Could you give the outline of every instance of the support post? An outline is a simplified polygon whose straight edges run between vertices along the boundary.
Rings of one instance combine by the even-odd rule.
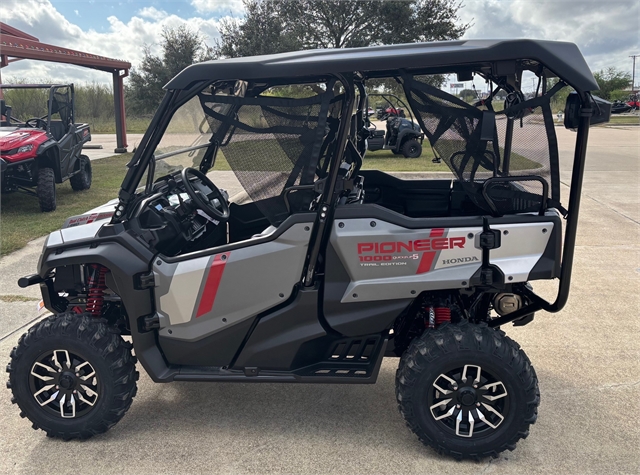
[[[116,153],[126,153],[128,145],[126,135],[126,125],[124,99],[123,79],[128,74],[121,76],[119,70],[113,71],[113,83],[114,105],[115,114],[116,136],[116,147],[114,151]]]

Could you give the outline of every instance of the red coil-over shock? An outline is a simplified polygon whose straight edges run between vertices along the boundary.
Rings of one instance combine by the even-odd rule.
[[[428,314],[428,320],[426,323],[426,328],[435,328],[444,323],[451,321],[451,309],[448,307],[437,307],[429,306],[427,316]]]
[[[90,273],[88,294],[86,308],[86,312],[90,313],[95,317],[100,317],[102,314],[102,310],[104,303],[104,292],[106,288],[105,276],[107,271],[106,267],[96,264],[91,265],[92,272]]]
[[[435,319],[435,325],[436,327],[446,322],[451,322],[451,309],[448,307],[434,307]]]

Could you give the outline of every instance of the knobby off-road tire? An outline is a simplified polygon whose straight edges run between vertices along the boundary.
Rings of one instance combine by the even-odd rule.
[[[42,212],[50,212],[55,210],[57,205],[56,200],[56,188],[54,172],[52,168],[39,168],[38,171],[36,194],[38,199],[40,208]]]
[[[422,145],[418,140],[414,139],[408,139],[402,146],[402,152],[405,158],[417,158],[421,156],[422,150]]]
[[[137,390],[136,382],[139,375],[135,368],[136,359],[131,352],[132,345],[124,341],[114,328],[107,326],[104,320],[86,314],[81,315],[67,313],[48,317],[34,326],[20,338],[18,344],[11,352],[11,360],[7,368],[9,379],[7,386],[13,393],[12,402],[19,405],[21,417],[27,417],[33,424],[33,429],[43,429],[49,436],[65,439],[84,439],[105,432],[119,421],[130,407]]]
[[[80,191],[89,189],[91,187],[92,179],[92,174],[91,163],[89,157],[85,155],[81,155],[79,159],[79,172],[72,176],[71,175],[70,182],[71,186],[74,191]]]
[[[488,456],[496,457],[501,451],[515,449],[516,442],[529,436],[529,426],[536,421],[540,396],[536,374],[528,358],[518,345],[501,331],[491,329],[484,324],[476,325],[465,322],[460,324],[445,324],[436,330],[428,330],[420,337],[415,339],[402,356],[396,375],[396,394],[399,410],[407,424],[424,444],[432,447],[439,453],[452,456],[457,459],[470,458],[478,460]]]

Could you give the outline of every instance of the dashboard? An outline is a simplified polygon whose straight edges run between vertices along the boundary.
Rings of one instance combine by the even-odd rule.
[[[219,220],[214,219],[199,207],[187,191],[179,171],[160,178],[154,183],[150,194],[142,194],[136,198],[136,203],[128,220],[130,227],[152,248],[165,255],[173,256],[183,252],[189,252],[197,248],[209,245],[214,235],[217,242],[221,236],[226,236],[226,226]],[[190,179],[192,187],[204,196],[208,198],[213,206],[219,207],[221,198],[228,202],[228,194],[223,190],[213,198],[214,190],[198,179]]]

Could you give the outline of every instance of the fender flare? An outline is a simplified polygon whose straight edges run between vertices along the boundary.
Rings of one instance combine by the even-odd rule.
[[[62,177],[60,164],[59,149],[58,144],[54,139],[49,139],[42,143],[38,148],[36,159],[36,164],[40,167],[45,164],[54,170],[54,174],[56,183],[62,183]]]
[[[139,318],[155,313],[153,293],[152,289],[140,289],[136,275],[150,271],[154,255],[136,242],[134,238],[128,235],[121,235],[116,238],[101,240],[94,238],[89,242],[82,242],[66,245],[62,242],[58,245],[47,247],[47,243],[38,265],[38,274],[45,279],[55,267],[96,263],[108,268],[112,276],[108,283],[116,285],[114,290],[121,298],[128,317],[136,356],[151,378],[157,382],[166,382],[171,380],[171,372],[156,342],[156,331],[142,332],[138,325]],[[51,301],[50,295],[52,291],[46,281],[40,284],[44,302]]]

